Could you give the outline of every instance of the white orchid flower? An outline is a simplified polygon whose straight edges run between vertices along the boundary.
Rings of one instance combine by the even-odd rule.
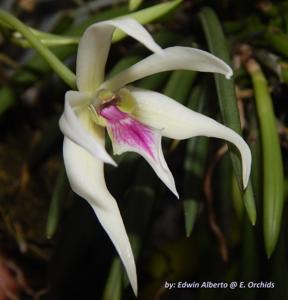
[[[144,27],[134,20],[130,19],[119,19],[97,23],[89,27],[84,33],[79,45],[77,59],[76,74],[78,91],[68,91],[65,96],[65,108],[60,120],[60,128],[64,135],[64,144],[63,148],[66,171],[73,191],[88,201],[117,250],[125,268],[135,294],[137,294],[137,281],[135,263],[128,237],[116,202],[107,189],[104,178],[103,167],[104,162],[116,165],[104,148],[105,132],[106,128],[113,145],[114,154],[120,154],[127,151],[134,151],[144,157],[167,187],[178,197],[173,176],[170,171],[163,156],[161,145],[161,136],[182,140],[200,135],[220,138],[232,143],[238,148],[242,158],[243,186],[246,187],[250,173],[251,157],[250,151],[246,143],[237,133],[212,119],[189,109],[165,95],[155,92],[127,86],[131,82],[158,72],[180,69],[222,73],[228,78],[233,74],[231,68],[218,58],[204,51],[187,47],[173,47],[161,49]],[[111,43],[112,33],[117,28],[139,41],[154,53],[108,80],[104,78],[105,67]]]

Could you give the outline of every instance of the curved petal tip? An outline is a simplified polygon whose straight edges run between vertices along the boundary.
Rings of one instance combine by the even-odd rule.
[[[228,71],[225,75],[225,78],[229,80],[230,79],[231,79],[233,75],[233,71],[229,65],[227,65],[228,69]]]
[[[206,116],[191,110],[181,104],[162,94],[150,91],[130,87],[130,91],[134,97],[137,103],[137,108],[134,113],[138,120],[147,125],[154,128],[163,128],[160,135],[175,139],[185,139],[197,136],[205,136],[219,138],[223,139],[235,145],[240,152],[242,164],[242,177],[243,187],[246,188],[248,184],[251,168],[251,152],[249,147],[242,137],[233,130],[214,120]],[[232,71],[228,65],[225,66],[231,70],[227,74],[228,76],[232,74]],[[177,196],[177,192],[173,193]]]
[[[247,147],[245,151],[245,154],[242,154],[242,171],[243,185],[244,189],[246,188],[248,184],[251,171],[251,167],[252,161],[251,152],[247,144],[246,145]]]

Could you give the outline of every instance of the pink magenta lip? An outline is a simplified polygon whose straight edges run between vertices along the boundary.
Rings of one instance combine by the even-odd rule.
[[[153,131],[150,127],[146,126],[135,119],[128,114],[119,110],[115,103],[111,102],[110,106],[107,104],[103,105],[99,112],[101,116],[105,118],[107,122],[107,126],[110,130],[112,134],[112,141],[121,144],[128,145],[135,148],[144,150],[151,157],[155,160],[155,156],[153,152],[153,147],[155,143]]]

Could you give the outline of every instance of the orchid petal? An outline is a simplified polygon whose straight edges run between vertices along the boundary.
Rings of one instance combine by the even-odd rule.
[[[231,129],[206,116],[191,110],[181,104],[166,96],[159,93],[130,87],[130,91],[134,97],[137,104],[133,115],[141,122],[154,128],[162,128],[162,135],[174,139],[186,139],[195,136],[204,136],[220,138],[232,143],[237,147],[241,155],[242,161],[242,167],[243,187],[247,186],[251,168],[251,153],[249,147],[240,135],[239,135]]]
[[[94,157],[84,149],[65,136],[63,150],[65,166],[67,174],[72,190],[80,196],[87,200],[93,209],[102,226],[109,236],[119,254],[125,268],[135,294],[137,294],[137,280],[135,263],[131,247],[116,201],[108,191],[105,182],[102,161]],[[98,143],[104,146],[104,131],[101,127],[95,128],[88,111],[84,111],[79,114],[82,123]]]
[[[84,148],[94,156],[107,163],[114,165],[116,165],[114,161],[106,151],[103,145],[99,144],[86,130],[81,123],[77,114],[77,110],[78,111],[86,110],[88,112],[89,95],[88,93],[72,91],[68,91],[65,95],[65,104],[64,111],[60,119],[59,124],[62,133],[77,144]]]
[[[181,47],[177,46],[164,49],[161,52],[153,54],[116,75],[109,80],[105,81],[101,86],[101,88],[106,88],[114,90],[117,90],[129,83],[150,75],[164,71],[177,70],[192,70],[206,72],[213,72],[223,74],[228,78],[232,77],[233,72],[229,66],[217,57],[207,52],[201,50],[188,47]]]
[[[130,116],[126,113],[119,110],[116,105],[110,105],[102,109],[101,114],[107,121],[107,129],[113,145],[114,154],[122,154],[123,152],[130,151],[136,152],[146,159],[158,176],[174,194],[178,197],[173,176],[167,165],[163,155],[161,143],[161,133],[160,131],[144,125]]]
[[[80,41],[78,50],[76,67],[77,85],[79,91],[85,91],[94,92],[104,80],[105,67],[111,43],[112,36],[115,29],[118,28],[144,45],[153,52],[157,52],[162,51],[160,47],[153,39],[146,29],[139,23],[132,19],[121,19],[99,22],[87,28]]]

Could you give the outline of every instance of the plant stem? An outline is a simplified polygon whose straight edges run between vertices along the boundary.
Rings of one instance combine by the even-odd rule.
[[[27,40],[37,51],[49,64],[50,66],[59,76],[62,79],[74,90],[76,86],[76,79],[75,74],[58,59],[47,47],[43,45],[38,37],[36,37],[26,25],[16,18],[8,13],[0,9],[0,22],[5,22],[14,29],[21,33]]]

